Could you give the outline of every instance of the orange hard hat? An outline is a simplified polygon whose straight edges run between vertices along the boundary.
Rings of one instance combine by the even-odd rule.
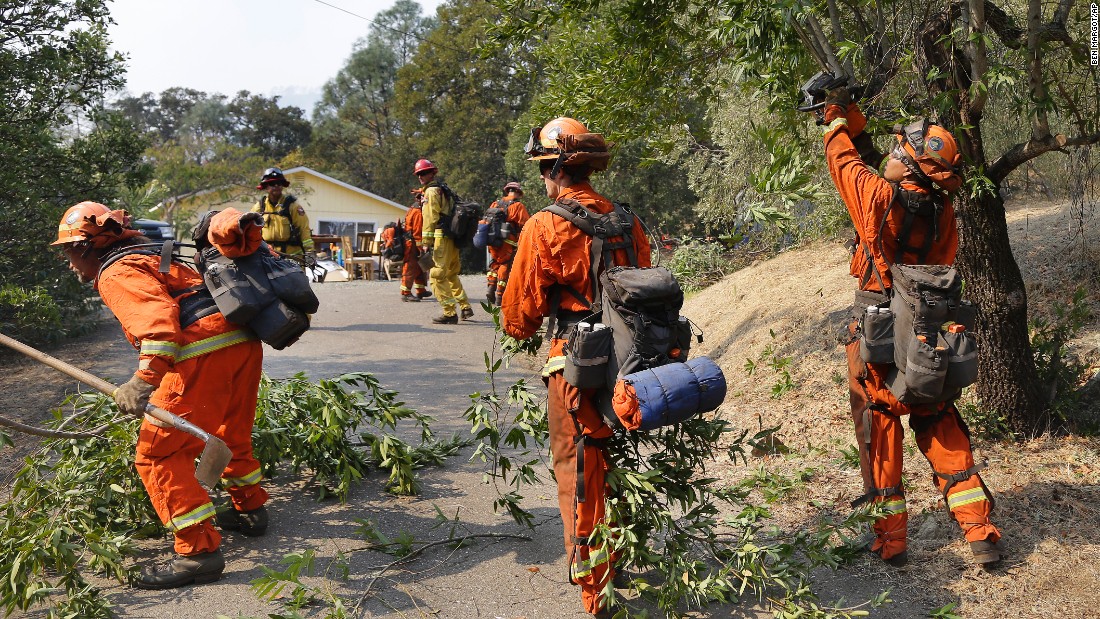
[[[87,241],[95,248],[103,248],[125,239],[138,236],[142,233],[129,227],[131,219],[125,210],[112,210],[101,203],[86,201],[70,207],[61,218],[58,229],[58,238],[50,245],[59,245]]]
[[[957,142],[951,133],[941,126],[922,118],[903,127],[899,125],[894,127],[898,142],[891,154],[905,165],[909,171],[909,175],[917,185],[946,194],[954,193],[961,185],[962,180],[956,169],[961,160]]]
[[[414,170],[414,175],[418,175],[424,172],[429,171],[436,171],[437,169],[434,163],[427,159],[420,159],[415,163]]]
[[[585,125],[573,118],[559,117],[540,127],[533,128],[525,150],[529,161],[556,159],[554,173],[563,166],[586,164],[596,171],[606,170],[610,157],[608,145],[602,134],[589,132]]]

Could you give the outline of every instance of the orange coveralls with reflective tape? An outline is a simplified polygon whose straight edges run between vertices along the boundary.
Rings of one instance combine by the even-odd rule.
[[[967,429],[954,404],[908,405],[898,402],[885,383],[890,364],[865,364],[860,357],[857,339],[846,346],[851,409],[856,431],[865,491],[897,489],[895,493],[874,498],[882,502],[889,515],[874,523],[876,538],[871,548],[887,560],[907,549],[907,510],[901,489],[903,432],[900,416],[910,414],[909,425],[915,430],[917,443],[935,471],[948,476],[973,468],[974,462]],[[889,262],[912,263],[914,255],[897,256],[905,209],[897,206],[886,211],[894,196],[894,187],[864,164],[851,140],[865,128],[866,119],[854,103],[845,111],[833,105],[826,110],[825,150],[830,173],[852,219],[858,237],[856,251],[851,262],[851,275],[859,279],[861,290],[881,291],[874,269],[889,289],[891,285]],[[1000,533],[988,518],[992,508],[981,479],[976,473],[946,489],[947,506],[963,530],[968,541],[999,540]],[[958,245],[955,215],[951,202],[947,198],[938,227],[939,235],[924,262],[928,264],[953,265]],[[922,218],[917,217],[907,246],[920,247],[931,230]],[[933,475],[937,487],[942,494],[948,481]],[[887,216],[881,239],[879,230]],[[870,444],[865,442],[869,425]],[[849,329],[855,333],[855,322]]]
[[[588,442],[584,442],[584,503],[577,502],[576,492],[577,456],[576,446],[580,434],[597,440],[609,438],[614,432],[604,421],[593,400],[595,389],[576,389],[563,379],[565,339],[549,336],[551,340],[549,358],[543,372],[548,388],[548,420],[560,511],[564,527],[565,547],[574,581],[581,586],[585,612],[596,612],[605,606],[600,592],[614,574],[614,558],[605,549],[587,547],[583,542],[605,517],[605,477],[608,466],[604,448]],[[550,301],[554,286],[567,286],[590,297],[592,293],[590,252],[591,238],[565,218],[541,210],[528,220],[520,236],[513,266],[514,277],[506,289],[501,307],[504,331],[513,337],[523,339],[532,336],[550,313]],[[603,214],[613,211],[612,203],[598,194],[586,181],[561,190],[559,199],[574,199],[590,210]],[[639,220],[635,220],[632,236],[639,267],[651,266],[649,242]],[[578,312],[587,310],[582,303],[566,292],[560,295],[560,310]],[[625,249],[613,252],[615,265],[630,265]]]
[[[120,322],[125,336],[139,351],[138,378],[158,386],[149,402],[182,417],[225,441],[234,455],[221,477],[236,508],[242,511],[255,510],[267,501],[268,495],[261,485],[261,464],[253,457],[251,440],[262,362],[261,344],[251,333],[227,322],[220,313],[209,314],[181,330],[178,303],[169,292],[204,286],[202,277],[189,267],[172,262],[168,273],[159,273],[160,257],[136,254],[119,259],[102,273],[96,286],[104,302]],[[179,430],[154,423],[147,416],[141,425],[134,462],[160,520],[175,534],[175,551],[183,556],[213,551],[220,546],[221,536],[213,526],[214,504],[195,476],[195,460],[204,448],[203,441]],[[254,226],[257,246],[260,226]],[[186,299],[192,292],[177,296]]]
[[[413,204],[405,216],[405,228],[407,235],[413,237],[407,241],[402,270],[401,294],[406,296],[414,294],[423,295],[427,285],[427,277],[418,262],[419,252],[419,247],[422,241],[423,231],[423,214],[420,204]]]
[[[502,296],[506,288],[520,232],[530,216],[525,205],[517,199],[507,204],[506,220],[511,226],[513,233],[498,247],[488,246],[491,261],[488,267],[487,284],[489,288],[496,287],[496,300],[489,299],[490,302],[501,302]],[[493,203],[489,208],[497,208],[502,206],[503,199]]]

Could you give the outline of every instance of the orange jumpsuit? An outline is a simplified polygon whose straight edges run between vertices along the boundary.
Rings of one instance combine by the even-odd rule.
[[[498,247],[488,246],[491,261],[488,267],[487,280],[488,290],[496,292],[486,300],[492,303],[500,304],[502,300],[512,266],[519,235],[523,226],[530,216],[525,205],[517,200],[509,201],[502,199],[493,203],[490,208],[506,208],[506,219],[511,226],[512,234]]]
[[[203,285],[202,277],[189,267],[173,262],[168,273],[159,273],[160,257],[136,254],[119,259],[102,273],[96,284],[103,301],[119,320],[125,336],[139,351],[138,378],[160,387],[152,394],[149,402],[180,416],[225,441],[234,456],[221,477],[236,509],[243,511],[258,509],[269,498],[261,483],[261,465],[252,455],[251,437],[262,365],[262,345],[251,333],[227,322],[220,313],[208,315],[181,330],[178,304],[168,292]],[[141,426],[136,450],[135,465],[161,522],[175,534],[175,551],[184,556],[217,550],[222,540],[211,520],[215,513],[210,497],[194,476],[195,460],[205,446],[199,439],[146,417]],[[260,226],[254,226],[258,245]]]
[[[581,586],[585,611],[593,614],[605,606],[600,592],[614,574],[614,558],[604,549],[587,546],[587,538],[605,517],[605,475],[608,468],[605,449],[599,443],[614,433],[604,421],[594,402],[595,389],[577,389],[563,380],[565,339],[552,335],[549,357],[543,372],[548,388],[548,420],[560,511],[564,527],[564,538],[572,580]],[[516,275],[505,291],[501,309],[504,331],[515,338],[528,338],[538,330],[545,316],[549,315],[553,285],[564,285],[591,296],[590,267],[591,238],[564,218],[541,210],[528,220],[520,237],[513,266]],[[592,211],[607,213],[613,210],[613,205],[584,182],[562,190],[558,199],[574,199]],[[639,267],[651,266],[649,242],[639,221],[635,220],[632,236]],[[584,501],[580,502],[576,492],[577,443],[583,446],[583,475]],[[560,310],[582,312],[586,307],[568,293],[560,294]],[[629,265],[629,259],[624,249],[614,251],[614,264]]]
[[[412,240],[407,240],[402,271],[401,292],[402,296],[411,296],[414,292],[418,296],[423,296],[426,290],[427,282],[427,277],[418,261],[420,244],[422,240],[423,228],[423,216],[420,204],[413,204],[405,216],[405,230]]]
[[[858,340],[853,337],[846,347],[851,409],[856,431],[865,491],[884,504],[889,515],[875,522],[872,549],[886,560],[907,550],[907,512],[901,483],[903,434],[900,416],[909,414],[909,425],[916,433],[917,444],[935,472],[945,476],[956,475],[975,468],[968,432],[955,404],[906,405],[898,402],[885,383],[891,364],[866,364],[860,358]],[[914,263],[915,253],[898,254],[898,238],[902,228],[905,208],[891,208],[880,240],[879,230],[894,195],[893,185],[864,165],[851,141],[867,124],[862,112],[853,104],[846,113],[838,105],[826,109],[827,129],[824,138],[827,161],[832,178],[848,210],[857,232],[857,248],[851,262],[851,275],[859,279],[861,290],[881,292],[878,277],[890,288],[889,262]],[[974,472],[953,483],[933,474],[934,485],[946,496],[947,505],[969,541],[989,540],[995,543],[1001,535],[988,518],[992,507],[980,477]],[[938,237],[925,258],[925,264],[953,264],[958,244],[955,216],[950,200],[946,198],[943,213],[938,225]],[[927,234],[933,233],[924,219],[916,217],[907,247],[922,247]],[[856,323],[850,324],[850,332],[855,334]]]

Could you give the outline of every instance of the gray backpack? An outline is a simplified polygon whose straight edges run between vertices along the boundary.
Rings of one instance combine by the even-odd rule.
[[[893,279],[892,295],[888,301],[867,307],[860,320],[860,357],[867,363],[893,364],[886,378],[887,385],[898,400],[907,404],[927,404],[951,401],[959,396],[961,389],[974,383],[977,376],[977,345],[972,332],[975,317],[973,304],[962,300],[962,280],[955,268],[944,265],[912,265],[894,264],[890,269]]]

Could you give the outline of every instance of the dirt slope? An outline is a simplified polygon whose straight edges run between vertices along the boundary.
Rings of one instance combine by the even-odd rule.
[[[777,435],[791,452],[752,459],[747,467],[729,467],[717,473],[727,482],[770,475],[772,490],[784,485],[783,497],[771,506],[781,527],[793,528],[824,515],[848,513],[848,502],[862,491],[858,470],[847,463],[841,450],[855,447],[848,407],[843,351],[836,343],[836,331],[843,325],[855,286],[847,267],[848,254],[839,243],[818,243],[745,268],[688,300],[684,311],[707,335],[698,351],[715,359],[726,373],[731,393],[718,413],[740,428],[781,427]],[[869,556],[835,573],[817,574],[825,595],[862,600],[886,588],[895,602],[872,617],[923,617],[952,602],[959,617],[1096,617],[1100,596],[1100,440],[1047,437],[1022,444],[975,440],[976,457],[991,463],[982,476],[997,496],[994,520],[1002,530],[1008,556],[998,568],[987,572],[971,566],[969,549],[930,481],[929,467],[908,436],[905,458],[911,561],[907,567],[896,570]],[[1087,218],[1083,242],[1066,203],[1020,202],[1008,206],[1008,221],[1034,316],[1049,316],[1051,301],[1067,302],[1078,285],[1085,285],[1094,316],[1100,315],[1100,217]],[[1093,377],[1100,366],[1100,324],[1094,319],[1080,334],[1069,349],[1090,363]],[[765,363],[773,358],[791,358],[788,370],[794,387],[774,399],[773,389],[784,377]],[[747,359],[758,363],[751,377],[746,370]]]

